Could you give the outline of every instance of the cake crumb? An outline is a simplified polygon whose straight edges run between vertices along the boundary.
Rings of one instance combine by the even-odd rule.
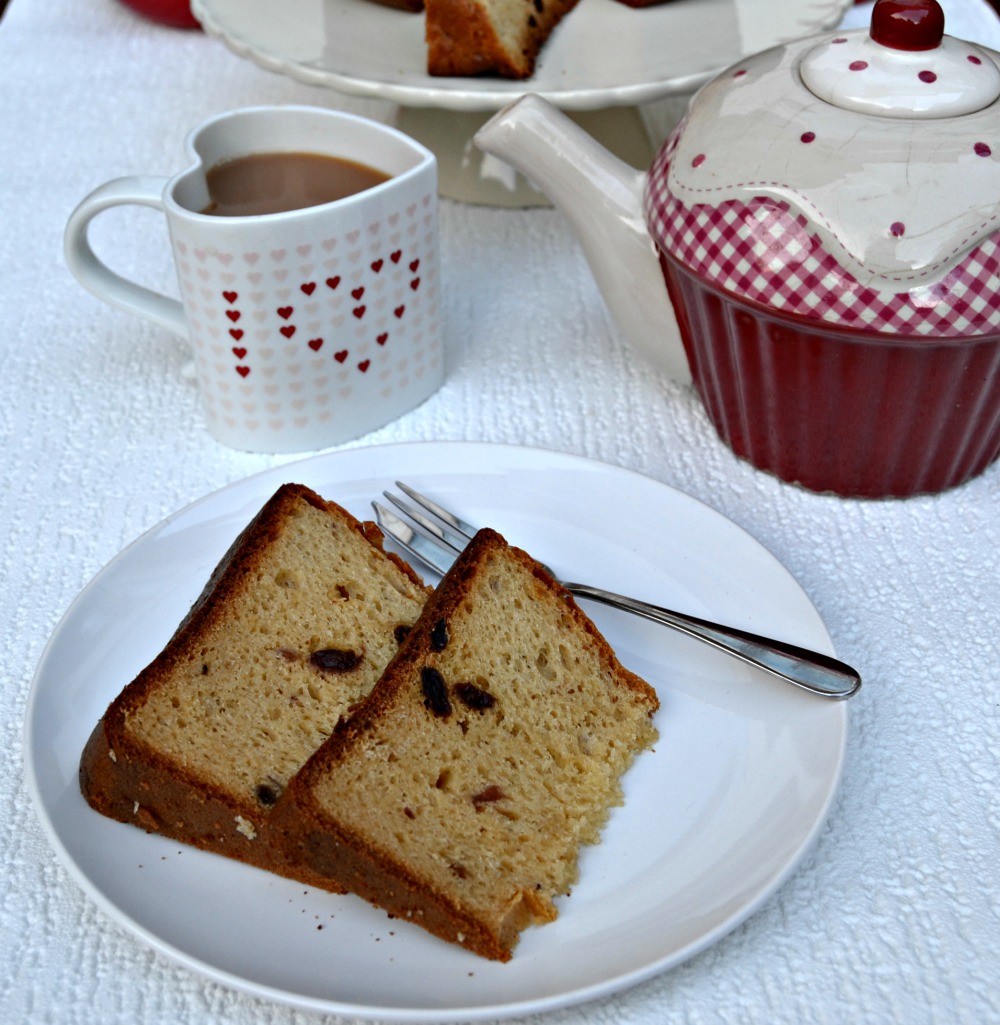
[[[237,831],[251,841],[256,839],[257,835],[256,830],[252,822],[240,815],[235,817]]]

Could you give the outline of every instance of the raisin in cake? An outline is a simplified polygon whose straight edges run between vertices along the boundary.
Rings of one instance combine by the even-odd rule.
[[[425,602],[427,590],[408,565],[381,550],[382,533],[301,485],[283,485],[229,549],[204,590],[161,654],[113,701],[87,743],[79,769],[85,799],[103,815],[262,867],[283,871],[266,841],[265,823],[284,786],[333,729],[339,718],[367,695]]]
[[[528,78],[533,73],[538,53],[562,17],[576,5],[577,0],[425,0],[425,34],[427,45],[427,69],[431,76],[470,76],[493,74],[512,79]]]
[[[576,880],[580,844],[597,842],[611,807],[623,800],[619,779],[636,754],[656,739],[652,717],[659,704],[653,688],[620,665],[605,640],[568,594],[536,562],[491,530],[482,530],[438,586],[410,634],[369,697],[308,762],[282,796],[271,823],[293,863],[306,863],[315,881],[325,878],[330,889],[348,889],[391,913],[488,958],[508,960],[522,928],[556,918],[555,900]]]

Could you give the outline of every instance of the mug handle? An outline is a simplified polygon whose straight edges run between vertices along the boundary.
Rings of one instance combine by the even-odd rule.
[[[131,204],[151,207],[164,211],[163,194],[168,178],[147,176],[130,176],[110,181],[97,188],[81,201],[68,220],[64,236],[64,253],[69,269],[83,286],[99,298],[118,308],[137,315],[186,338],[188,334],[186,318],[180,302],[118,275],[97,257],[90,244],[88,236],[89,224],[96,215],[111,207]]]

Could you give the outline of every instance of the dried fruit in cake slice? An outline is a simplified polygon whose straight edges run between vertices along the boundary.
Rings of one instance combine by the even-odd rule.
[[[620,778],[637,754],[657,738],[652,717],[659,705],[654,689],[620,664],[605,640],[572,599],[536,562],[491,530],[481,530],[438,586],[409,636],[370,695],[306,764],[283,795],[271,823],[293,863],[303,863],[332,889],[348,889],[391,913],[488,958],[508,960],[523,928],[556,918],[555,900],[576,880],[580,845],[597,842],[611,807],[622,802]]]
[[[204,590],[165,648],[111,704],[87,743],[80,765],[81,789],[88,802],[106,816],[265,868],[286,871],[266,841],[266,821],[287,782],[332,731],[339,718],[368,694],[423,606],[428,591],[406,563],[381,550],[382,533],[301,485],[282,485],[228,550]]]
[[[409,13],[422,13],[424,9],[424,0],[371,0],[374,2],[384,6],[400,9]]]
[[[654,6],[660,6],[673,0],[618,0],[616,1],[632,8],[642,8]]]
[[[425,28],[428,73],[433,76],[470,76],[493,74],[512,79],[523,79],[531,76],[539,52],[559,22],[576,4],[578,0],[425,0]]]

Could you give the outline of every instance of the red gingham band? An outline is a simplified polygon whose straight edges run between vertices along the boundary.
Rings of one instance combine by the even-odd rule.
[[[672,257],[715,286],[779,310],[849,327],[872,328],[885,333],[953,337],[1000,332],[1000,236],[994,235],[982,242],[939,282],[899,294],[863,286],[826,251],[804,217],[793,213],[786,204],[762,195],[747,202],[728,201],[715,206],[697,204],[689,208],[667,193],[668,167],[679,133],[679,129],[659,154],[649,175],[645,198],[646,219],[655,242]]]

